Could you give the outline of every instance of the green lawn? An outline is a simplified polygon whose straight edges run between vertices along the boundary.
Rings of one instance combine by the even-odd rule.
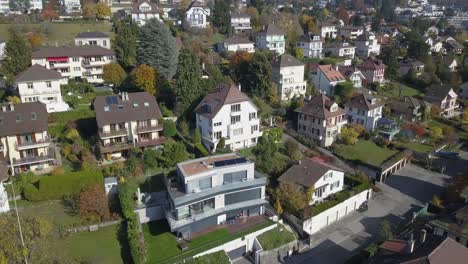
[[[66,208],[61,200],[55,200],[36,202],[32,202],[24,200],[18,200],[17,203],[19,210],[20,214],[24,215],[37,216],[46,219],[48,219],[58,226],[67,227],[80,225],[81,223],[80,217],[75,213],[71,212]],[[14,203],[10,201],[10,206],[13,207]]]
[[[401,97],[406,96],[416,96],[421,94],[419,91],[411,87],[405,85],[401,83],[394,83],[394,85],[393,89],[389,90],[388,90],[385,88],[383,88],[384,92],[385,95],[394,98],[399,98],[400,96],[400,85],[401,87]]]
[[[121,254],[121,248],[118,237],[120,230],[118,230],[119,225],[115,225],[103,228],[102,228],[97,231],[91,232],[82,232],[73,234],[59,242],[59,249],[64,250],[73,258],[83,262],[81,263],[112,264],[124,263]]]
[[[413,151],[425,153],[428,153],[434,150],[434,146],[428,144],[424,144],[415,142],[406,142],[402,143],[398,143],[398,145],[409,149]]]
[[[110,35],[111,31],[111,22],[101,22],[91,21],[89,22],[72,22],[56,23],[58,22],[51,23],[45,22],[38,24],[15,24],[14,26],[19,29],[23,32],[41,32],[43,42],[47,45],[68,45],[73,44],[74,38],[78,33],[88,31],[101,31]],[[4,39],[8,39],[8,30],[13,24],[0,24],[0,34]]]
[[[274,249],[291,242],[295,240],[295,236],[291,233],[283,226],[279,226],[277,227],[264,233],[257,237],[264,250],[270,250]]]
[[[186,261],[185,264],[229,264],[231,263],[227,255],[224,251],[219,251],[217,252],[192,259]]]
[[[341,157],[348,160],[359,160],[366,163],[377,166],[381,165],[385,161],[398,152],[398,151],[385,148],[379,146],[374,143],[375,142],[363,140],[360,140],[353,145],[336,145],[335,150],[336,154]]]

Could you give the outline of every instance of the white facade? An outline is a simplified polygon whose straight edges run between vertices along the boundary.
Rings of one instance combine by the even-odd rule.
[[[341,36],[348,39],[356,39],[356,38],[364,33],[364,31],[363,27],[347,26],[349,27],[343,27],[339,29],[339,32],[340,36]]]
[[[371,106],[369,110],[366,110],[362,107],[358,108],[354,107],[350,104],[346,103],[345,106],[345,111],[348,118],[348,122],[351,124],[359,124],[363,126],[367,130],[373,130],[377,128],[377,124],[378,120],[382,118],[383,109],[384,105],[379,103],[375,97],[370,99],[365,99],[370,101]],[[380,106],[374,108],[371,104],[379,104]],[[363,101],[362,103],[364,106],[365,104]]]
[[[60,85],[68,83],[66,79],[62,78],[63,79],[50,79],[38,80],[26,82],[16,82],[17,88],[22,102],[34,102],[38,101],[45,104],[48,112],[60,112],[69,110],[69,106],[63,101],[60,88]]]
[[[6,42],[0,42],[0,61],[4,59],[5,54]]]
[[[30,9],[28,10],[42,10],[43,8],[42,0],[29,0],[30,2]]]
[[[285,38],[284,33],[282,33],[273,25],[268,25],[268,29],[264,30],[264,31],[257,34],[256,37],[256,47],[259,49],[267,49],[273,52],[275,52],[279,55],[281,55],[286,52],[285,51]]]
[[[339,57],[343,57],[351,59],[354,59],[356,47],[349,44],[350,43],[345,42],[341,43],[333,44],[329,46],[324,48],[324,52],[326,53],[331,52],[331,54],[336,56]]]
[[[0,13],[4,13],[2,14],[8,13],[10,12],[9,1],[10,0],[0,0]]]
[[[309,37],[304,38],[297,42],[297,47],[302,49],[305,57],[314,58],[322,58],[323,43],[320,36],[318,35],[309,35]]]
[[[306,92],[306,82],[304,79],[304,65],[294,65],[290,66],[282,66],[278,67],[273,65],[273,80],[278,87],[278,95],[280,95],[281,100],[289,100],[297,96],[305,96]],[[282,56],[291,56],[286,54],[285,54]]]
[[[74,41],[76,46],[92,45],[96,45],[107,49],[111,49],[111,46],[110,37],[105,37],[107,38],[102,37],[98,37],[94,38],[90,37],[83,38],[79,37],[75,37]]]
[[[323,25],[321,28],[321,37],[324,38],[330,38],[335,39],[337,36],[337,29],[335,25]]]
[[[105,193],[109,195],[117,194],[118,192],[118,182],[116,177],[107,177],[103,179],[105,180],[104,181]]]
[[[344,172],[331,169],[323,175],[314,185],[314,191],[310,200],[309,204],[319,203],[325,199],[329,196],[342,190],[344,185]]]
[[[251,24],[251,20],[249,16],[237,15],[233,15],[231,18],[230,23],[231,21],[231,27],[233,27],[236,33],[237,32],[241,32],[248,31],[252,29]]]
[[[369,34],[362,37],[363,38],[359,38],[355,41],[356,49],[356,53],[360,56],[366,58],[372,55],[376,56],[380,55],[380,44],[378,44],[378,41],[373,33],[367,33]]]
[[[339,83],[347,81],[342,74],[330,65],[324,65],[317,68],[317,73],[313,76],[312,81],[314,85],[320,92],[324,93],[329,96],[333,96],[334,92],[334,87]]]
[[[242,51],[246,52],[251,53],[255,52],[255,47],[253,42],[251,43],[230,43],[224,42],[219,46],[221,52],[234,52]]]
[[[139,25],[141,26],[145,25],[147,20],[154,19],[160,20],[159,11],[155,5],[147,1],[142,1],[144,2],[139,2],[139,4],[134,4],[136,5],[133,9],[131,15],[132,19]]]
[[[10,209],[9,203],[8,200],[8,195],[3,183],[3,182],[0,181],[0,213],[4,213],[9,211]]]
[[[208,18],[210,15],[210,10],[209,8],[204,6],[192,5],[186,12],[185,18],[186,20],[187,25],[191,27],[202,28],[207,28],[209,24]]]
[[[81,4],[80,0],[61,0],[61,4],[65,9],[66,13],[70,14],[71,13],[80,13],[81,11]]]

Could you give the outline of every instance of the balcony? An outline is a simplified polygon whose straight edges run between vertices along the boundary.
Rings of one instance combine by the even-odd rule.
[[[144,126],[140,126],[136,128],[137,133],[141,133],[152,132],[161,131],[163,130],[163,126],[162,124],[158,124],[156,125]]]
[[[97,61],[91,61],[83,60],[82,62],[82,66],[85,67],[102,66],[109,63],[110,62],[105,60]]]
[[[158,146],[164,144],[167,140],[166,138],[162,137],[157,139],[142,140],[134,144],[138,147],[151,147]]]
[[[105,145],[101,145],[99,146],[101,153],[109,153],[118,152],[129,149],[133,147],[133,143],[129,142],[123,142],[119,143],[110,143]]]
[[[126,136],[127,134],[127,130],[125,129],[115,129],[117,130],[105,131],[100,131],[99,134],[101,138],[106,138],[119,137]]]
[[[51,149],[49,150],[49,154],[37,156],[30,156],[22,158],[16,159],[18,158],[13,158],[12,161],[12,166],[30,165],[31,164],[40,163],[50,161],[54,161],[55,159],[55,155],[50,153],[54,153],[55,150]]]
[[[17,150],[24,150],[34,148],[48,147],[50,145],[51,141],[51,139],[49,138],[45,138],[47,139],[32,141],[28,141],[16,142],[16,144],[15,145]]]

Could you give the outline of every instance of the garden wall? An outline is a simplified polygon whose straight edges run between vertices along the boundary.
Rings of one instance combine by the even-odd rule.
[[[152,206],[134,209],[139,219],[141,225],[142,224],[152,221],[160,220],[165,218],[164,206],[162,205],[154,205],[156,206]]]
[[[275,249],[267,251],[261,250],[256,253],[255,264],[262,264],[277,263],[279,260],[281,263],[285,263],[281,261],[283,261],[294,252],[298,252],[300,248],[300,245],[298,239],[287,244]]]

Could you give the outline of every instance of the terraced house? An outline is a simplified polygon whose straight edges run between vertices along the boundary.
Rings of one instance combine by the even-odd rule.
[[[180,237],[190,238],[193,233],[200,232],[208,228],[220,225],[229,225],[247,222],[253,218],[262,218],[265,211],[265,207],[268,203],[265,199],[265,192],[266,178],[255,171],[255,166],[253,162],[238,154],[230,153],[187,161],[177,164],[177,178],[170,181],[169,194],[169,208],[166,212],[166,217],[170,226],[171,232],[176,232]]]
[[[165,138],[161,136],[163,126],[159,121],[162,116],[155,97],[146,92],[140,92],[136,93],[123,93],[119,96],[114,95],[108,96],[97,96],[94,102],[94,108],[96,112],[96,119],[100,141],[100,151],[106,160],[120,158],[126,155],[129,149],[136,147],[144,148],[149,147],[157,147],[165,142]]]
[[[10,169],[10,173],[13,175],[30,170],[39,171],[54,166],[56,162],[54,149],[47,131],[48,127],[48,115],[45,105],[39,102],[29,102],[31,103],[8,104],[1,105],[0,120],[0,160],[7,164]]]

